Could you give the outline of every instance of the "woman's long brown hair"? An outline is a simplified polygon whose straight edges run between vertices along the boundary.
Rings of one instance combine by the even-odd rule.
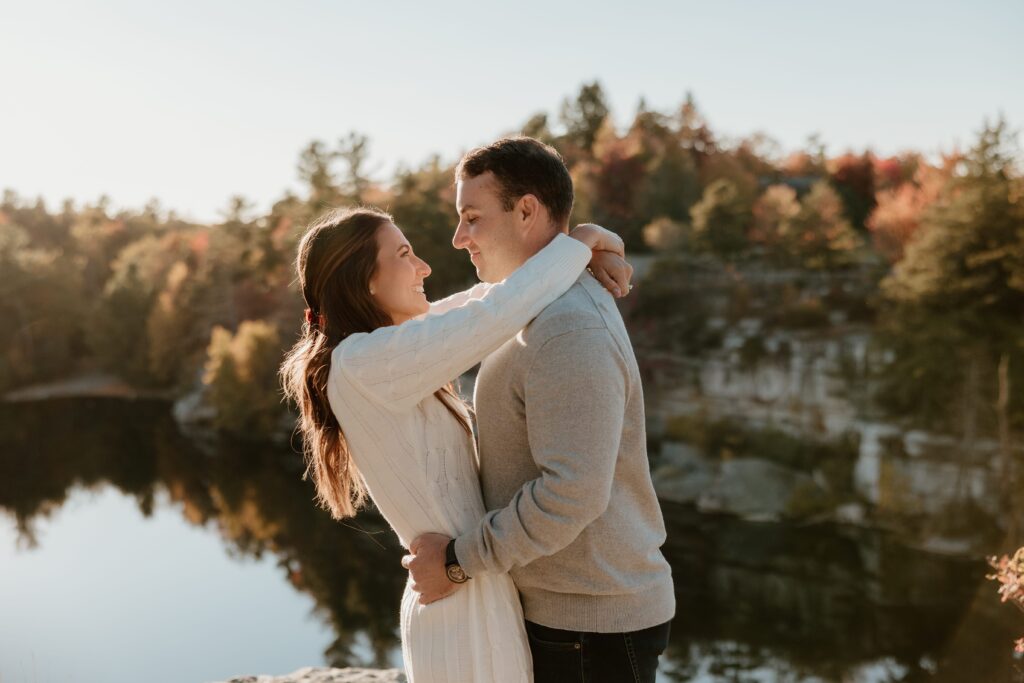
[[[334,210],[322,216],[311,224],[299,243],[296,264],[301,292],[312,314],[312,322],[303,325],[301,336],[285,357],[279,372],[285,396],[297,404],[299,411],[297,429],[302,435],[306,469],[303,480],[312,472],[319,505],[329,511],[335,520],[353,516],[366,501],[366,487],[351,457],[345,435],[329,404],[327,390],[332,350],[348,335],[394,324],[388,314],[379,308],[369,293],[369,283],[376,271],[378,250],[377,235],[381,226],[394,221],[391,216],[375,207],[345,210]],[[470,435],[472,427],[457,406],[466,408],[454,390],[451,383],[434,394]]]

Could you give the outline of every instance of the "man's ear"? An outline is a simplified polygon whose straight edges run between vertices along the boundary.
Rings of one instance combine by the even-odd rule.
[[[516,217],[523,229],[528,231],[533,227],[540,216],[540,203],[536,196],[528,193],[524,195],[517,201],[515,209]]]

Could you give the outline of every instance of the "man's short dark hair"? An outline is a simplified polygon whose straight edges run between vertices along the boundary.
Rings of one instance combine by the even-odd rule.
[[[544,205],[557,226],[567,225],[573,204],[573,189],[572,180],[561,156],[554,148],[535,139],[524,136],[513,136],[501,139],[489,145],[471,150],[462,158],[455,171],[456,180],[462,180],[477,177],[489,171],[493,173],[498,183],[504,209],[509,212],[523,195],[532,194]]]

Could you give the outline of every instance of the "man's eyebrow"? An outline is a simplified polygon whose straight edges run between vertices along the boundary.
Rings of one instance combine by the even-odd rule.
[[[459,212],[459,214],[465,213],[466,211],[473,210],[477,210],[475,206],[471,205],[466,205],[462,207],[462,208]]]

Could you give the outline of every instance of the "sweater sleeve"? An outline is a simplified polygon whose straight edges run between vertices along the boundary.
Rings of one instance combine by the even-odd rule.
[[[460,563],[471,577],[480,572],[500,573],[555,553],[572,543],[584,528],[603,513],[608,506],[623,427],[626,396],[627,367],[607,328],[581,328],[550,338],[536,351],[533,364],[525,376],[524,393],[529,449],[541,476],[524,484],[505,508],[488,512],[475,529],[457,538],[455,549]]]
[[[332,359],[368,398],[395,411],[408,410],[481,360],[519,331],[547,306],[571,287],[591,258],[591,250],[582,242],[560,233],[547,245],[504,280],[487,288],[480,298],[468,298],[459,305],[439,314],[411,320],[399,325],[379,328],[370,333],[353,334],[335,348]]]
[[[493,285],[492,283],[479,283],[469,289],[455,293],[443,299],[430,303],[428,311],[415,319],[421,319],[430,316],[438,315],[463,305],[472,299],[481,299]]]

